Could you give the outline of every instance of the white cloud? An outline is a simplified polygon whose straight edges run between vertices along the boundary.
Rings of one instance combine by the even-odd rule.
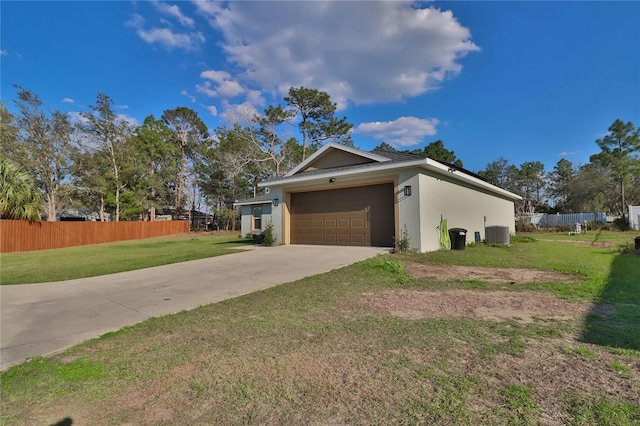
[[[143,16],[137,13],[134,13],[129,20],[125,22],[125,26],[138,29],[144,27],[144,26],[146,22]]]
[[[68,118],[69,116],[69,121],[73,124],[87,125],[90,123],[85,116],[83,116],[81,112],[76,111],[67,112]],[[114,122],[118,123],[123,122],[130,126],[135,127],[139,126],[138,120],[134,117],[123,114],[117,114]]]
[[[63,98],[62,102],[65,103],[73,104],[75,102],[74,99],[66,97],[64,98]]]
[[[471,40],[470,31],[459,23],[451,12],[433,8],[417,8],[414,2],[356,2],[314,1],[310,2],[237,2],[219,3],[195,2],[196,7],[223,36],[223,48],[228,60],[242,71],[234,78],[223,78],[224,81],[240,81],[244,87],[256,85],[264,92],[284,94],[293,86],[311,87],[328,92],[341,109],[350,101],[360,104],[398,101],[434,90],[445,80],[461,71],[460,59],[468,53],[479,49]]]
[[[205,95],[213,97],[232,98],[245,93],[245,89],[236,81],[232,80],[230,74],[224,71],[209,70],[201,73],[200,77],[217,83],[216,87],[212,90],[210,81],[205,81],[204,86],[198,85],[196,86],[197,90]]]
[[[181,95],[188,97],[191,101],[193,103],[195,103],[196,99],[195,97],[190,94],[185,90],[182,90],[181,93]]]
[[[118,104],[120,105],[115,105],[114,108],[119,109],[129,109],[129,106],[125,104]]]
[[[75,111],[70,111],[72,112],[67,112],[67,116],[69,117],[69,121],[73,124],[75,124],[88,125],[89,123],[87,119],[79,112]]]
[[[116,117],[115,121],[118,122],[123,122],[133,127],[137,127],[140,125],[139,124],[138,120],[134,117],[123,114],[117,114]]]
[[[243,125],[247,124],[252,123],[255,116],[259,115],[258,111],[254,105],[248,102],[240,104],[234,104],[224,103],[224,111],[220,114],[223,119],[227,122],[233,124],[237,123]]]
[[[6,50],[2,50],[4,49],[0,50],[0,56],[3,56],[8,55],[8,51]]]
[[[216,90],[221,97],[227,98],[231,98],[237,96],[241,94],[245,91],[237,82],[228,80],[230,81],[225,81],[219,84]]]
[[[201,72],[200,77],[204,79],[208,79],[213,81],[217,83],[220,83],[231,78],[231,75],[227,72],[223,71],[209,70],[207,71]]]
[[[170,50],[174,48],[180,48],[188,50],[195,49],[205,40],[204,36],[199,32],[186,34],[187,33],[175,33],[167,28],[154,28],[149,30],[139,29],[137,31],[138,36],[148,43],[152,44],[156,43],[161,45]]]
[[[187,50],[196,50],[206,40],[201,32],[180,33],[172,31],[170,28],[147,28],[147,22],[140,14],[133,14],[131,18],[124,24],[128,27],[134,28],[137,34],[141,39],[150,44],[158,44],[169,50],[175,48],[179,48]]]
[[[206,106],[206,108],[213,117],[214,115],[214,117],[218,115],[218,112],[216,107],[212,105],[213,106]]]
[[[437,132],[436,126],[441,122],[437,118],[427,119],[410,116],[408,117],[401,117],[393,121],[360,123],[354,130],[354,133],[369,136],[389,144],[395,147],[407,147],[416,145],[422,142],[425,136],[434,136]]]
[[[574,151],[563,151],[559,153],[559,156],[563,157],[576,155],[578,153]]]
[[[266,102],[262,94],[259,90],[248,90],[247,93],[246,98],[246,102],[252,104],[250,105],[259,106],[264,106]]]
[[[206,81],[203,85],[196,85],[196,89],[198,92],[210,97],[217,97],[217,92],[210,86],[212,86],[210,82]]]
[[[151,3],[161,12],[165,14],[173,17],[177,19],[183,26],[188,27],[194,27],[194,21],[192,18],[185,16],[177,5],[170,5],[166,3],[155,1]]]

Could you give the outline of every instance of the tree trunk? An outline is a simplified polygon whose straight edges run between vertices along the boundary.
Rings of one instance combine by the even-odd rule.
[[[115,221],[118,222],[120,218],[120,199],[119,194],[120,196],[120,191],[119,186],[116,190],[115,195],[115,205],[116,209],[115,214]]]
[[[155,221],[156,211],[155,207],[153,204],[156,195],[154,186],[155,182],[153,178],[152,180],[151,195],[151,204],[149,209],[150,221]],[[156,173],[155,172],[153,165],[153,161],[152,160],[150,169],[150,173],[152,176]]]
[[[184,138],[181,142],[181,167],[179,180],[178,185],[176,192],[176,198],[175,215],[178,220],[178,216],[182,213],[182,197],[185,175],[186,160],[185,157],[185,148],[184,150],[185,143]]]
[[[54,196],[51,194],[47,194],[45,206],[45,208],[47,216],[47,221],[56,221],[56,204]]]
[[[629,223],[627,221],[625,197],[624,177],[622,177],[620,182],[621,188],[621,201],[622,205],[621,205],[623,224]]]
[[[103,222],[105,221],[104,202],[104,196],[102,195],[100,195],[100,208],[99,215],[101,222]]]

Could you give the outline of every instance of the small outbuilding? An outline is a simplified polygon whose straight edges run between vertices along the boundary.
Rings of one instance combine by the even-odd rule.
[[[272,199],[271,195],[267,193],[253,198],[241,201],[237,201],[233,204],[237,209],[239,206],[241,213],[241,232],[243,236],[255,236],[261,233],[269,223],[272,223],[271,215],[272,211]]]
[[[629,223],[630,229],[635,230],[640,230],[640,206],[628,206],[629,214]]]
[[[268,194],[235,203],[242,210],[242,235],[259,233],[271,222],[276,242],[282,244],[355,245],[389,247],[406,235],[411,249],[423,252],[440,249],[440,226],[442,219],[447,219],[449,228],[465,228],[469,235],[485,238],[485,226],[507,226],[511,235],[515,233],[514,202],[522,197],[488,183],[471,172],[416,155],[378,150],[369,152],[330,142],[283,177],[262,182],[258,185],[270,189]]]

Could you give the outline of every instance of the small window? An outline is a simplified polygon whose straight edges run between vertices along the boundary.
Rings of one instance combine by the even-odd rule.
[[[253,212],[253,230],[262,230],[261,224],[262,218],[262,207],[254,207]]]

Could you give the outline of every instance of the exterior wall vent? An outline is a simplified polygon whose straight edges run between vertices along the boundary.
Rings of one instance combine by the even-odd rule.
[[[508,226],[489,226],[485,228],[485,240],[487,244],[510,244],[510,235]]]

